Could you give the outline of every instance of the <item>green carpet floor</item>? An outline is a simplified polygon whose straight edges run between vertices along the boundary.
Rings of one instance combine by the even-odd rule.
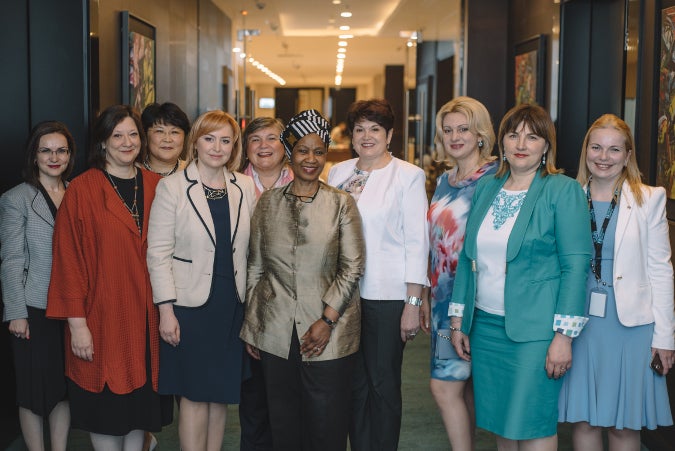
[[[428,389],[429,375],[429,337],[421,335],[406,347],[403,368],[403,416],[399,450],[403,451],[414,450],[434,451],[451,450],[436,406]],[[222,450],[239,450],[239,432],[240,434],[237,406],[229,406],[228,419]],[[156,436],[159,443],[157,451],[179,451],[177,420]],[[92,449],[88,435],[80,431],[73,430],[70,435],[68,451],[83,451]],[[476,441],[476,451],[496,450],[494,437],[489,432],[478,430]],[[572,450],[569,425],[561,425],[559,429],[559,450]],[[7,451],[22,451],[26,448],[21,438],[17,438]]]

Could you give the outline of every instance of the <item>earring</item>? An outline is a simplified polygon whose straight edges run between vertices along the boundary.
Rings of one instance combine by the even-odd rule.
[[[546,153],[544,153],[542,157],[542,166],[545,166],[546,164]]]
[[[390,148],[390,144],[391,143],[387,142],[386,147],[388,150]]]
[[[484,144],[483,140],[480,140],[478,143],[478,147],[481,148],[483,148]]]
[[[505,163],[507,160],[506,156],[504,155],[506,154],[503,154],[502,159]]]

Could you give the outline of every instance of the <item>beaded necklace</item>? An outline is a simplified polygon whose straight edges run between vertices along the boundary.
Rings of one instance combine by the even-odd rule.
[[[227,195],[227,188],[221,188],[215,189],[202,184],[204,191],[206,199],[211,200],[219,200],[223,198]]]
[[[181,162],[178,158],[175,165],[171,170],[164,172],[160,172],[156,171],[150,166],[148,157],[146,157],[142,164],[143,164],[144,168],[157,174],[163,177],[171,175],[176,172],[178,168],[180,163]]]
[[[121,194],[117,186],[109,172],[104,170],[103,171],[112,185],[115,191],[122,202],[131,215],[138,229],[139,233],[142,233],[140,218],[137,201],[138,183],[137,176],[138,178],[138,171],[135,171],[134,180],[134,194],[133,201],[131,207],[127,204],[127,202]]]

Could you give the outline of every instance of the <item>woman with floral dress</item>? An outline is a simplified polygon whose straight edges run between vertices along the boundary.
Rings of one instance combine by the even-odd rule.
[[[477,182],[484,175],[496,172],[497,164],[490,155],[495,141],[495,137],[489,113],[483,104],[470,97],[459,97],[443,105],[436,117],[436,146],[439,158],[448,161],[453,167],[438,178],[437,185],[428,214],[430,235],[430,261],[431,303],[425,302],[422,307],[422,328],[428,331],[431,327],[431,375],[430,388],[439,408],[453,450],[472,450],[473,401],[472,386],[470,382],[471,365],[457,356],[450,341],[450,326],[448,312],[459,254],[463,246],[465,226]]]

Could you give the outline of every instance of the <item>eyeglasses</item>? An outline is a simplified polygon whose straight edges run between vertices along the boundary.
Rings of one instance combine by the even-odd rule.
[[[303,203],[307,203],[308,204],[313,202],[317,195],[319,191],[319,189],[311,196],[303,196],[297,195],[291,192],[290,193],[289,186],[291,185],[287,185],[285,188],[283,193],[287,198],[292,199],[296,199],[301,202]]]
[[[52,155],[54,154],[58,156],[64,156],[70,153],[70,149],[66,148],[60,148],[52,150],[53,149],[45,148],[39,148],[37,151],[38,154],[43,155]]]

